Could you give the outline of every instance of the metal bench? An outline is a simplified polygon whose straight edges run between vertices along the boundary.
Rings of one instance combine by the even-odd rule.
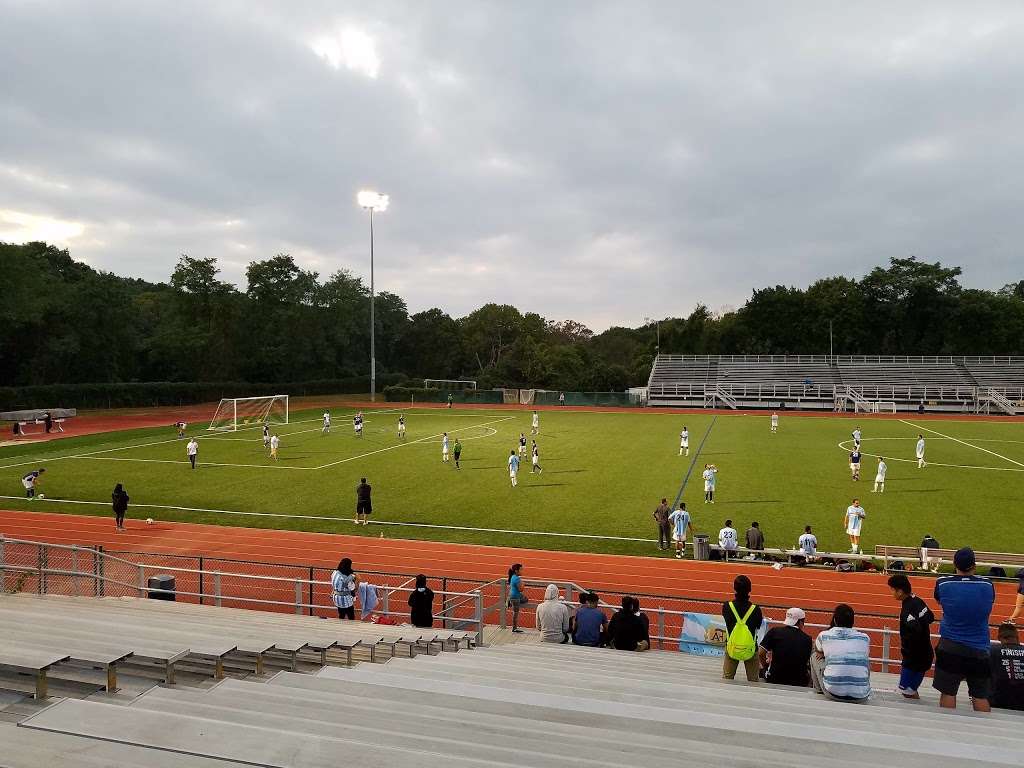
[[[47,675],[50,668],[68,660],[68,656],[35,649],[5,644],[0,648],[0,668],[24,674],[32,674],[35,679],[35,688],[34,697],[38,700],[46,699],[48,694],[48,684]]]
[[[924,552],[929,562],[946,563],[952,563],[956,550],[943,548],[929,548],[925,551],[920,547],[881,545],[875,545],[875,556],[883,559],[887,571],[891,561],[908,559],[919,560]],[[1002,553],[982,551],[975,551],[976,562],[980,566],[990,567],[995,566],[1017,568],[1024,567],[1024,554],[1016,553]]]

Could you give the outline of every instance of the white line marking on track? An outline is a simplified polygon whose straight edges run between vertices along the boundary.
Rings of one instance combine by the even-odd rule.
[[[985,452],[1018,466],[1024,469],[1024,463],[1022,463],[985,448],[922,426],[913,423],[904,419],[900,419],[900,421],[913,427],[962,444],[969,447]]]

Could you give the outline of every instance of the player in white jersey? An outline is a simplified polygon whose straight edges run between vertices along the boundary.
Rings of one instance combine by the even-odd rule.
[[[442,438],[442,462],[449,462],[449,437],[445,431]]]
[[[922,434],[919,434],[916,446],[916,456],[918,464],[918,468],[922,468],[926,465],[925,458],[925,440]]]
[[[356,437],[361,438],[363,431],[363,417],[362,412],[358,412],[353,418],[353,426]]]
[[[689,433],[687,428],[685,425],[680,433],[680,444],[679,455],[683,457],[684,453],[687,457],[689,454]]]
[[[855,448],[859,448],[860,446],[862,433],[860,428],[858,427],[853,430],[852,435],[853,440]]]
[[[513,487],[517,487],[517,475],[520,462],[515,450],[511,450],[508,462],[508,467],[511,486]]]
[[[532,429],[531,434],[535,435],[539,434],[539,415],[537,411],[533,411],[531,423]]]
[[[180,421],[176,423],[177,435],[180,440],[185,437],[187,425],[184,421]]]
[[[278,451],[280,440],[276,434],[271,437],[270,444],[270,457],[276,461],[278,460]]]
[[[716,483],[716,477],[718,470],[713,464],[707,464],[702,474],[704,482],[704,503],[714,503],[714,495]]]
[[[519,445],[518,451],[520,458],[525,457],[527,449],[527,439],[524,433],[520,433],[518,446]]]
[[[323,414],[322,434],[329,434],[331,426],[331,417],[329,412],[325,411]]]
[[[404,414],[400,414],[398,418],[398,437],[404,439],[406,436],[406,426],[405,421]]]
[[[880,457],[879,460],[875,478],[873,492],[884,492],[885,479],[887,470],[887,466],[884,457]]]
[[[669,521],[672,526],[673,532],[673,539],[676,544],[676,558],[681,560],[684,556],[687,534],[693,530],[691,515],[686,509],[686,503],[680,502],[678,509],[669,515]]]
[[[803,552],[805,557],[809,560],[816,556],[817,542],[816,536],[812,532],[811,525],[806,525],[803,534],[799,537],[798,544],[798,548]]]
[[[860,506],[859,500],[855,498],[844,514],[844,522],[846,526],[846,531],[850,539],[851,545],[851,553],[860,553],[860,540],[863,521],[866,516],[866,510]]]
[[[262,432],[263,442],[265,450],[269,450],[270,448],[271,435],[270,434],[269,425],[264,423]]]
[[[735,553],[738,547],[738,533],[732,525],[732,520],[730,519],[725,521],[725,526],[719,531],[719,546],[727,560],[730,553]]]
[[[770,421],[771,425],[771,432],[774,433],[778,432],[779,418],[778,413],[772,412]]]

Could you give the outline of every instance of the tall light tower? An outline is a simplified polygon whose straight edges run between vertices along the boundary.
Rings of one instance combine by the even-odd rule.
[[[660,321],[649,317],[645,317],[645,323],[649,325],[650,324],[656,324],[656,354],[660,354]]]
[[[374,303],[375,298],[374,279],[374,247],[373,216],[375,212],[380,213],[385,212],[389,204],[389,196],[375,191],[367,190],[360,190],[357,195],[357,204],[370,213],[370,264],[371,268],[370,295],[370,337],[371,347],[370,352],[371,374],[371,401],[375,401],[376,383],[375,354],[375,326]]]

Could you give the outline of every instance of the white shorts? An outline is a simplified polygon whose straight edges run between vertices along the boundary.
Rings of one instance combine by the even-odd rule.
[[[532,459],[532,463],[535,467],[536,466],[539,464],[539,457],[533,457]]]
[[[885,476],[883,475],[876,475],[874,482],[877,483],[884,484],[885,480]]]
[[[515,478],[517,474],[517,470],[511,470],[510,468],[509,473],[510,478]]]
[[[706,493],[714,490],[714,486],[712,483],[705,481],[704,486],[704,492]]]
[[[442,453],[445,457],[446,456],[449,454],[449,448],[446,447],[442,449]]]
[[[362,432],[363,428],[362,425],[357,425],[355,428],[355,432],[359,433]]]
[[[923,460],[924,458],[924,454],[917,454],[916,458],[919,460]]]
[[[674,541],[679,542],[685,545],[686,539],[685,534],[681,535],[677,532],[673,532],[673,537],[672,537]]]
[[[27,490],[31,490],[34,486],[34,480],[23,479],[22,481],[23,487]]]
[[[688,443],[689,443],[688,439],[682,439],[680,443],[680,447],[687,448],[688,448]]]
[[[857,464],[851,463],[849,466],[852,472],[859,472],[860,466],[861,465]]]
[[[860,523],[856,525],[851,525],[847,527],[846,534],[853,536],[859,536],[861,533],[861,528]]]

